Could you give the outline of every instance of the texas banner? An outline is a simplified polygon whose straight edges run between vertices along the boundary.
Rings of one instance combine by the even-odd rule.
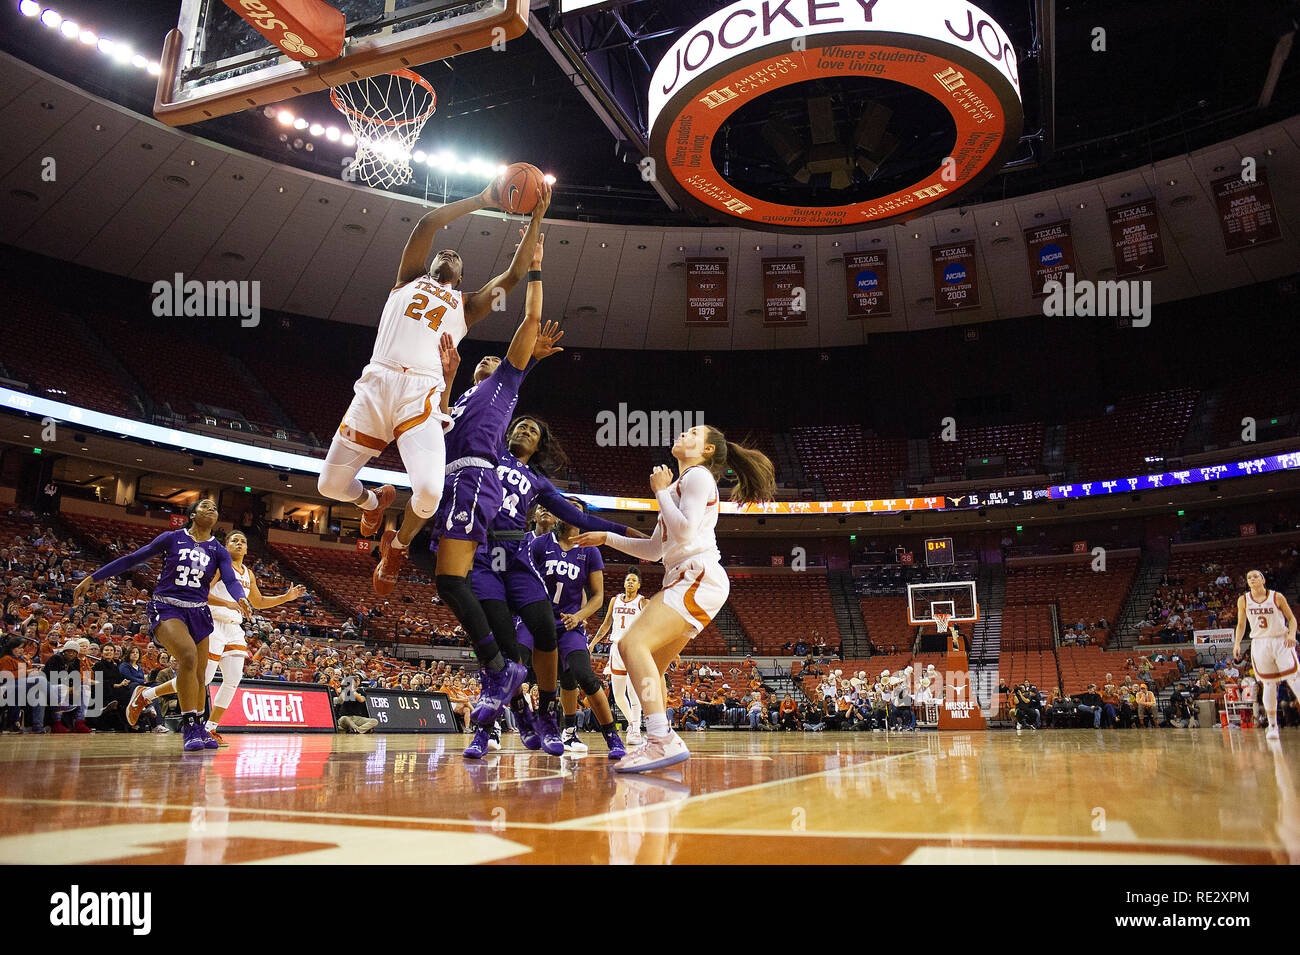
[[[687,296],[686,325],[726,325],[728,321],[728,258],[687,258],[686,262],[687,278],[686,282]]]
[[[980,307],[975,250],[974,244],[956,243],[951,245],[931,247],[933,273],[935,309],[937,313],[976,309]]]
[[[804,276],[804,258],[800,257],[784,258],[765,258],[761,260],[762,269],[765,327],[807,325],[807,297]]]
[[[1161,270],[1166,267],[1155,201],[1150,199],[1108,209],[1115,265],[1116,278],[1125,278]]]
[[[1030,273],[1032,295],[1037,298],[1045,296],[1044,286],[1046,282],[1055,281],[1065,285],[1064,274],[1076,272],[1075,259],[1069,219],[1047,225],[1024,230]]]
[[[1280,225],[1265,172],[1261,168],[1256,181],[1243,181],[1240,176],[1231,176],[1211,182],[1226,249],[1228,254],[1282,240]]]
[[[887,250],[873,252],[845,253],[844,258],[847,300],[847,319],[852,320],[874,317],[882,317],[891,315],[888,287],[888,273]]]

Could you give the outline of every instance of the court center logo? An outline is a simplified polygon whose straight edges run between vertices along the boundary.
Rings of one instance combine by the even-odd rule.
[[[1023,118],[1016,53],[1003,28],[968,0],[742,0],[714,13],[681,35],[656,67],[649,92],[650,155],[645,161],[657,180],[678,202],[725,225],[779,232],[845,232],[918,215],[955,203],[1000,169],[1018,144]],[[817,115],[819,97],[809,88],[808,116],[763,123],[789,87],[814,81],[835,84],[861,112],[854,129],[837,139],[833,157],[803,141],[804,123],[824,130],[831,114]],[[716,144],[727,141],[724,127],[743,110],[740,121],[761,123],[774,168],[789,179],[775,184],[749,179],[743,163],[715,164]],[[899,144],[904,137],[889,129],[894,112],[914,113],[913,106],[933,112],[936,122],[955,129],[948,155],[923,156]],[[882,179],[901,183],[883,195],[869,183],[883,170]],[[891,155],[919,167],[919,174],[887,165]],[[828,188],[817,178],[812,192],[803,189],[811,178],[829,174]],[[886,88],[895,107],[882,105]]]
[[[153,301],[152,305],[153,315],[160,317],[198,317],[202,318],[239,317],[241,328],[257,327],[260,323],[260,281],[201,281],[192,279],[187,281],[182,273],[175,273],[173,279],[156,281],[152,287]]]

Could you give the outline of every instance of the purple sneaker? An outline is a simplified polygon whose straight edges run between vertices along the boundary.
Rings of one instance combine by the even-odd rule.
[[[548,711],[534,714],[534,722],[541,737],[542,749],[549,754],[555,756],[562,756],[566,750],[553,711]]]
[[[477,725],[471,742],[463,752],[463,756],[468,759],[481,759],[487,754],[491,730],[490,726],[484,725]]]
[[[519,711],[512,710],[522,744],[528,750],[535,751],[541,748],[542,744],[541,737],[535,722],[535,715],[526,703]]]
[[[506,667],[500,671],[482,670],[480,678],[481,686],[480,695],[471,712],[471,722],[478,724],[490,724],[495,721],[501,710],[514,696],[527,677],[527,668],[516,662],[508,661]]]
[[[608,758],[611,760],[617,760],[621,759],[627,754],[622,741],[615,729],[602,734],[609,748]]]
[[[205,744],[200,734],[201,725],[187,723],[182,726],[182,750],[188,752],[205,750]]]
[[[211,735],[206,729],[205,724],[199,723],[197,725],[199,737],[203,744],[203,748],[209,750],[214,750],[220,748],[220,742]]]

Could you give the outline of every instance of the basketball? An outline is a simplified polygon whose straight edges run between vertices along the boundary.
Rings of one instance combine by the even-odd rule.
[[[532,212],[541,195],[544,184],[544,174],[536,167],[528,163],[518,162],[510,165],[499,178],[497,194],[500,198],[500,206],[506,212],[516,214],[528,214]]]

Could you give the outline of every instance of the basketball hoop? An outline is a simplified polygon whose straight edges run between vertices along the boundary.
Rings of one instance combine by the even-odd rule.
[[[937,633],[942,634],[947,632],[949,623],[953,615],[951,614],[939,612],[934,614],[933,618],[937,628]]]
[[[370,185],[385,188],[408,183],[412,180],[411,151],[425,123],[436,109],[436,93],[428,81],[410,69],[401,69],[341,85],[331,90],[331,102],[345,117],[357,142],[355,159],[343,175],[350,181],[359,178]]]

